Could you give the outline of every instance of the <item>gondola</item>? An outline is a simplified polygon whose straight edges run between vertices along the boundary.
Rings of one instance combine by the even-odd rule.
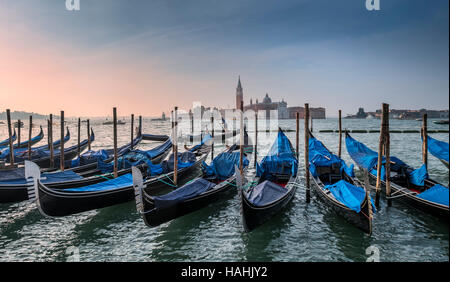
[[[241,205],[241,212],[244,230],[248,232],[263,224],[283,209],[294,197],[298,184],[297,172],[298,170],[298,161],[296,157],[291,143],[281,129],[279,129],[277,138],[271,148],[267,156],[264,157],[260,164],[257,164],[256,174],[251,183],[257,184],[245,189],[241,186],[239,190]]]
[[[0,142],[0,150],[8,147],[9,145],[9,138],[5,140]],[[15,130],[14,128],[14,132],[12,136],[11,135],[12,139],[12,142],[15,142],[17,139],[17,135]]]
[[[40,174],[38,166],[30,162],[26,162],[26,168],[25,173],[28,180],[33,182],[28,191],[29,198],[36,201],[39,210],[44,216],[60,217],[106,207],[130,201],[134,199],[133,183],[131,171],[131,166],[136,166],[141,169],[146,178],[144,185],[150,190],[166,189],[173,186],[170,182],[173,177],[173,154],[165,161],[158,165],[154,165],[142,154],[132,151],[133,157],[127,160],[127,155],[123,158],[130,163],[128,172],[112,179],[90,185],[74,185],[62,189],[49,187],[40,180]],[[190,176],[194,173],[206,158],[209,152],[202,147],[193,152],[178,153],[179,164],[177,172],[180,183],[190,180]]]
[[[26,182],[25,175],[25,170],[23,166],[17,168],[4,170],[0,170],[0,203],[19,202],[28,199],[27,192],[27,187],[30,185]],[[68,171],[66,172],[61,172],[45,175],[50,182],[60,182],[69,179],[73,180],[82,178],[81,176],[73,172]],[[78,150],[77,145],[64,149],[64,157],[70,160],[76,156]],[[32,162],[46,165],[50,163],[50,155],[42,158],[34,159]],[[54,162],[55,166],[59,166],[59,160],[60,156],[58,151],[55,151]],[[88,140],[83,140],[80,144],[80,151],[83,151],[88,145]],[[95,139],[93,131],[91,134],[91,142]]]
[[[26,148],[17,148],[19,149],[14,149],[14,162],[17,163],[22,164],[25,159],[29,160],[28,159],[28,149]],[[47,153],[50,154],[49,150],[49,146],[48,144],[40,146],[31,148],[32,154],[32,158],[38,158]],[[10,160],[9,152],[9,148],[3,150],[0,154],[0,159],[9,162]],[[53,148],[54,150],[58,149],[61,145],[61,141],[59,138],[58,140],[53,142]],[[70,133],[67,127],[67,132],[63,140],[64,144],[70,140]]]
[[[146,134],[142,134],[142,140],[151,141],[165,141],[169,139],[170,137],[168,135],[164,135]]]
[[[14,144],[14,147],[15,149],[20,148],[28,148],[29,143],[30,145],[31,146],[37,143],[43,139],[44,135],[42,128],[42,126],[40,126],[40,130],[39,134],[33,137],[29,140],[24,141],[19,144]]]
[[[239,164],[240,152],[230,148],[216,156],[210,164],[202,163],[202,175],[181,187],[167,194],[160,196],[152,196],[145,188],[141,171],[135,167],[132,168],[133,174],[133,183],[137,209],[147,226],[154,227],[202,208],[224,197],[231,192],[235,191],[236,181],[235,166]],[[243,163],[245,168],[249,165],[249,160],[244,156]]]
[[[228,138],[233,137],[239,134],[240,132],[240,130],[238,129],[236,130],[223,132],[214,135],[214,140],[224,140]],[[180,141],[187,142],[194,142],[197,140],[202,140],[205,136],[206,135],[210,134],[208,133],[201,133],[203,134],[195,135],[190,135],[182,136],[180,139]]]
[[[99,159],[95,162],[68,169],[63,172],[52,170],[40,169],[41,177],[46,179],[42,181],[50,188],[62,189],[77,186],[86,186],[105,181],[112,178],[112,166],[110,163],[114,158],[110,158],[103,161]],[[28,199],[27,190],[30,184],[25,180],[25,169],[22,167],[10,172],[4,171],[0,171],[0,203],[23,201]],[[169,140],[165,143],[145,152],[151,155],[151,161],[158,164],[162,159],[166,157],[170,150],[171,145],[171,141]],[[122,146],[123,150],[118,150],[118,156],[122,156],[129,152],[129,144]],[[119,176],[130,172],[130,169],[122,169],[117,172]],[[139,137],[134,140],[136,145],[139,141]]]
[[[448,219],[449,215],[449,192],[448,188],[429,178],[425,164],[418,169],[414,169],[406,164],[401,160],[391,155],[391,173],[390,177],[391,185],[391,195],[392,199],[397,199],[425,212],[441,218]],[[346,145],[348,153],[364,173],[368,175],[373,184],[376,181],[378,153],[370,149],[362,143],[355,140],[346,132]],[[386,159],[383,157],[381,173],[381,189],[385,192],[386,180],[384,165]]]
[[[41,167],[46,168],[51,166],[51,153],[48,149],[46,144],[37,148],[31,150],[31,160]],[[24,149],[19,149],[14,151],[15,154],[14,161],[17,164],[24,164],[24,160],[29,160],[28,155],[28,151]],[[77,156],[78,150],[78,145],[74,145],[70,147],[64,148],[64,160],[68,161],[72,159]],[[53,152],[55,157],[53,158],[54,164],[59,164],[60,160],[60,150],[56,148]],[[80,142],[80,152],[86,149],[89,143],[87,139]],[[92,130],[91,133],[91,143],[95,140],[95,136]],[[63,142],[65,142],[71,138],[69,132]],[[9,157],[7,157],[5,161],[9,161]],[[57,141],[59,146],[60,144],[60,140]]]
[[[432,121],[436,124],[441,125],[449,124],[449,120],[440,120],[436,121]]]
[[[449,143],[444,142],[433,138],[429,136],[427,136],[428,142],[427,141],[428,150],[431,154],[437,158],[448,168],[449,168]]]
[[[370,235],[372,231],[373,212],[376,211],[370,196],[370,190],[365,188],[355,177],[352,164],[349,168],[344,161],[340,158],[329,151],[322,142],[318,140],[310,133],[309,144],[309,156],[310,174],[314,190],[321,200],[334,210],[338,214],[361,230]]]

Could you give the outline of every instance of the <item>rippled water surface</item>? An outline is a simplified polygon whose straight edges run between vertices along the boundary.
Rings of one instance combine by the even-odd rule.
[[[311,203],[305,204],[303,141],[304,135],[300,133],[300,177],[302,181],[295,198],[285,211],[266,224],[249,233],[243,232],[237,193],[198,211],[154,228],[148,228],[138,215],[132,202],[62,218],[45,218],[29,203],[0,204],[0,261],[64,261],[70,258],[72,247],[78,248],[81,261],[365,261],[368,257],[366,250],[370,245],[379,248],[381,261],[449,261],[449,231],[448,222],[440,220],[397,202],[388,208],[383,198],[380,210],[374,216],[373,234],[369,237],[338,216],[319,201],[313,192]],[[419,133],[402,134],[392,133],[391,138],[391,153],[414,167],[421,166],[421,142]],[[322,129],[337,129],[337,119],[314,120],[314,133],[331,151],[338,152],[338,133],[318,133]],[[91,121],[96,135],[93,149],[112,147],[112,126],[102,125],[102,119]],[[431,177],[447,186],[449,181],[449,170],[430,154],[429,165]],[[147,133],[169,134],[170,122],[144,120],[143,131]],[[378,129],[380,120],[343,120],[344,129]],[[263,157],[275,138],[275,132],[268,134],[260,132],[258,136],[259,160]],[[356,134],[352,136],[363,142],[373,149],[377,148],[379,134]],[[420,122],[391,120],[391,129],[420,129]],[[130,140],[130,125],[119,125],[119,145],[124,144]],[[72,135],[70,146],[76,142],[76,120],[69,120],[68,124]],[[285,129],[295,129],[295,120],[282,120],[279,125]],[[433,137],[448,142],[449,133],[436,133]],[[155,146],[155,142],[143,142],[139,148],[148,149]],[[430,129],[448,129],[448,125],[436,125],[429,122]],[[0,125],[0,140],[6,139],[5,125]],[[295,131],[286,133],[295,147]],[[353,163],[343,146],[343,158],[349,163]],[[254,136],[252,119],[249,123],[250,138]],[[222,150],[224,145],[215,147],[216,152]],[[182,123],[181,128],[189,128],[188,123]],[[261,129],[266,124],[260,122]],[[85,138],[85,128],[81,138]]]

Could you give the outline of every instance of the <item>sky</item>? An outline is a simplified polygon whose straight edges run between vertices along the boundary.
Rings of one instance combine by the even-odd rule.
[[[204,106],[234,107],[237,79],[240,74],[246,105],[251,98],[262,100],[267,92],[273,101],[286,100],[291,107],[309,103],[311,107],[325,107],[329,118],[335,116],[340,108],[344,114],[353,114],[362,106],[368,111],[379,109],[384,101],[396,109],[449,109],[449,0],[380,0],[380,11],[367,11],[364,0],[325,1],[320,0],[80,0],[80,11],[66,11],[66,0],[0,0],[0,112],[7,108],[47,114],[65,110],[66,116],[106,116],[112,114],[112,107],[117,107],[119,116],[132,114],[157,117],[164,111],[168,113],[175,105],[188,110],[194,101],[200,101]]]

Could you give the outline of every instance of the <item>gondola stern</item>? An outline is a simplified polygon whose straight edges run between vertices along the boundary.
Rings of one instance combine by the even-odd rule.
[[[28,199],[32,202],[36,201],[37,197],[37,182],[40,177],[40,169],[38,165],[31,161],[25,160],[25,177],[27,181],[27,189]]]
[[[135,195],[136,209],[138,213],[142,214],[144,210],[143,201],[143,196],[142,192],[143,188],[143,176],[141,172],[137,167],[133,166],[132,169],[133,187]]]

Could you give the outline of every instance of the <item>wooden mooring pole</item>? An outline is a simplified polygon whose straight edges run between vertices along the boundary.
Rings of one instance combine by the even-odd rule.
[[[50,114],[49,121],[49,140],[50,158],[50,168],[53,168],[54,166],[54,155],[53,138],[53,116],[54,115]],[[62,142],[63,142],[63,140],[59,140]]]
[[[342,112],[343,111],[339,110],[339,121],[338,119],[339,127],[339,142],[338,153],[338,157],[341,158],[342,146]]]
[[[427,128],[427,114],[423,114],[422,123],[422,141],[423,139],[422,146],[422,160],[428,170],[428,147]]]
[[[64,126],[65,128],[64,119],[64,111],[61,111],[60,121],[61,123],[60,130],[61,134],[60,155],[60,170],[63,171],[64,171]]]
[[[81,120],[82,119],[78,118],[77,129],[77,157],[80,158],[81,148],[80,149],[81,135],[80,137],[81,133]]]
[[[244,136],[245,132],[244,127],[244,118],[243,111],[244,113],[243,101],[241,101],[240,106],[240,155],[239,164],[240,174],[243,175],[243,163],[244,145],[245,141],[244,140]]]
[[[299,122],[300,124],[299,117],[299,112],[296,112],[296,156],[298,160],[299,156]]]
[[[29,140],[27,148],[28,154],[28,159],[31,160],[31,141],[30,143],[32,136],[31,138],[32,134],[32,128],[33,124],[32,119],[32,115],[30,115],[29,118],[29,137],[28,141]]]
[[[390,143],[389,122],[389,104],[383,104],[383,107],[385,107],[384,112],[386,113],[385,122],[385,126],[386,126],[384,130],[385,134],[384,143],[384,147],[386,162],[385,166],[386,182],[385,180],[386,186],[386,195],[388,206],[392,206],[391,193],[391,188],[390,173],[391,169],[390,164],[391,166],[390,157]]]
[[[88,151],[91,151],[91,134],[90,125],[90,121],[91,120],[87,119],[87,130],[88,146]]]
[[[113,107],[113,137],[114,155],[114,177],[115,179],[118,175],[117,173],[118,169],[118,165],[117,146],[117,111],[116,107]]]
[[[258,140],[258,111],[255,111],[255,137],[254,154],[254,165],[256,168],[257,164],[257,158],[258,152],[257,148]]]
[[[9,150],[10,164],[11,168],[14,167],[14,149],[12,137],[11,118],[10,113],[10,109],[8,109],[6,110],[7,120],[8,129],[9,143]]]
[[[130,150],[133,150],[134,133],[133,131],[134,129],[134,114],[131,114],[131,129],[130,127],[131,133],[131,137]]]
[[[17,147],[20,148],[21,138],[21,121],[22,120],[18,119],[18,134],[17,145],[18,143]]]
[[[310,201],[310,179],[309,158],[309,105],[307,102],[305,105],[304,121],[305,125],[305,167],[306,187],[306,202],[309,203]]]
[[[140,114],[139,119],[139,131],[138,136],[141,136],[142,134],[142,117]]]
[[[211,134],[212,138],[211,151],[211,162],[214,158],[214,118],[215,117],[211,116]]]
[[[386,130],[388,130],[389,108],[387,104],[383,103],[382,106],[382,110],[381,125],[379,142],[378,151],[377,172],[376,191],[375,206],[379,207],[380,196],[381,192],[381,183],[382,159],[384,154],[386,154],[386,141],[385,141],[387,134],[386,135]],[[388,175],[386,175],[386,180],[388,177]]]
[[[191,135],[195,134],[194,133],[194,121],[192,109],[190,109],[189,112],[190,121],[191,129]]]
[[[173,142],[174,160],[174,177],[173,181],[175,186],[179,186],[177,185],[178,171],[178,147],[177,128],[177,122],[178,124],[177,115],[178,108],[179,107],[175,106],[173,114],[173,134],[174,138]]]

